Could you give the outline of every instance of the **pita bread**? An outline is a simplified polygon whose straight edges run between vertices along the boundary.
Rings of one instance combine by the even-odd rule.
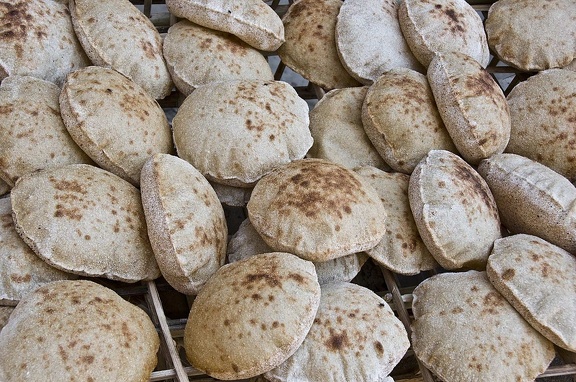
[[[79,275],[102,277],[127,282],[156,279],[160,274],[148,237],[139,190],[127,182],[107,171],[89,165],[77,164],[39,171],[20,177],[11,193],[14,223],[18,233],[37,255],[56,268]]]
[[[396,171],[410,174],[422,158],[432,149],[440,149],[457,152],[437,109],[432,92],[425,75],[409,69],[398,68],[393,69],[379,77],[369,89],[364,100],[362,110],[362,120],[365,132],[376,149],[385,161]]]
[[[12,187],[20,176],[40,169],[75,163],[82,163],[93,164],[92,160],[82,151],[70,136],[61,118],[59,102],[60,88],[53,83],[29,76],[10,76],[2,81],[0,85],[0,176]],[[41,144],[42,150],[38,149]]]
[[[308,105],[287,82],[277,81],[242,80],[213,83],[198,87],[182,104],[173,120],[174,140],[179,156],[189,162],[211,181],[239,187],[250,187],[264,175],[276,167],[294,160],[303,158],[312,144],[312,138],[309,130]]]
[[[361,117],[362,106],[368,87],[349,88],[335,89],[325,94],[318,102],[310,112],[310,129],[314,142],[308,153],[308,157],[325,159],[352,169],[356,167],[368,165],[384,169],[388,167],[365,133]]]
[[[387,303],[380,297],[370,290],[358,285],[347,283],[335,283],[322,286],[320,304],[314,322],[303,343],[293,355],[281,365],[266,373],[265,377],[271,381],[385,381],[387,376],[403,357],[410,345],[406,330]]]
[[[553,0],[544,2],[537,0],[501,0],[494,3],[489,10],[485,25],[489,46],[497,55],[499,59],[524,71],[537,71],[564,66],[570,63],[576,56],[576,26],[574,22],[576,18],[576,2],[563,0]]]
[[[507,98],[510,110],[511,121],[511,132],[510,141],[505,151],[517,154],[539,162],[549,167],[573,181],[576,181],[576,71],[557,69],[551,69],[540,73],[517,85],[509,94]]]
[[[522,156],[507,153],[494,156],[480,163],[478,170],[489,186],[497,204],[503,225],[512,233],[523,233],[538,236],[572,253],[576,253],[576,188],[564,177],[543,165]]]
[[[162,40],[157,30],[150,20],[129,1],[125,0],[70,0],[69,5],[74,29],[82,46],[94,65],[112,68],[121,73],[142,87],[153,99],[160,99],[166,97],[171,91],[173,86],[172,81],[162,54]]]
[[[193,302],[184,333],[184,345],[188,359],[194,367],[217,379],[231,380],[253,377],[274,368],[286,360],[302,343],[312,324],[320,302],[320,289],[313,264],[290,254],[276,252],[256,255],[222,267],[208,281]]]
[[[575,59],[569,63],[569,64],[564,67],[564,69],[575,71],[576,71],[576,59]]]
[[[62,90],[59,101],[64,124],[74,140],[99,166],[138,186],[140,178],[140,171],[146,160],[155,153],[172,153],[173,147],[171,130],[164,112],[157,102],[135,83],[114,70],[101,67],[91,66],[75,72],[69,76]]]
[[[410,207],[408,197],[409,176],[401,173],[388,173],[372,167],[362,167],[354,171],[366,179],[379,194],[386,211],[387,218],[386,225],[386,232],[383,238],[373,249],[365,250],[367,254],[379,264],[397,273],[408,275],[413,275],[425,270],[432,270],[437,264],[419,235]]]
[[[338,55],[336,44],[336,29],[337,17],[343,2],[339,0],[298,0],[291,4],[282,20],[284,25],[286,41],[278,50],[278,55],[284,64],[309,81],[327,90],[338,88],[351,87],[360,85],[348,72],[342,64]]]
[[[0,80],[13,75],[25,75],[37,77],[55,83],[60,86],[64,81],[68,73],[90,64],[74,32],[68,9],[66,5],[53,1],[14,0],[9,2],[1,2],[0,7],[0,28],[2,32],[0,36]]]
[[[110,289],[90,281],[52,281],[24,298],[12,313],[9,321],[0,334],[0,374],[4,371],[7,381],[22,381],[26,380],[49,381],[74,380],[80,377],[93,381],[147,381],[157,362],[157,353],[160,342],[152,321],[144,311],[123,299]]]
[[[228,231],[223,209],[214,191],[206,179],[189,163],[177,157],[166,154],[156,154],[149,159],[142,168],[141,179],[141,196],[151,245],[163,276],[172,287],[184,294],[196,294],[217,269],[224,264]]]
[[[232,207],[245,207],[251,196],[252,188],[245,188],[226,185],[214,182],[210,182],[210,184],[216,193],[217,196],[221,203],[224,205]]]
[[[0,196],[4,195],[8,193],[10,193],[9,192],[11,188],[6,182],[1,179],[0,180]]]
[[[328,161],[317,159],[303,159],[278,168],[257,182],[247,206],[248,216],[254,227],[267,244],[274,249],[289,252],[311,261],[321,262],[373,248],[382,238],[386,229],[386,213],[377,193],[365,180],[352,171]]]
[[[472,58],[459,52],[451,52],[436,55],[429,65],[427,75],[430,86],[443,121],[456,147],[464,159],[472,164],[477,164],[483,159],[504,151],[509,140],[511,127],[510,112],[505,96],[496,81]]]
[[[336,47],[342,63],[348,72],[358,81],[366,85],[370,85],[384,73],[395,68],[409,68],[421,72],[425,70],[412,53],[403,36],[398,19],[398,2],[394,0],[348,0],[343,3],[337,18],[336,29]],[[369,38],[367,38],[367,30],[369,30]]]
[[[163,53],[167,63],[169,72],[176,86],[181,93],[187,96],[198,86],[215,81],[249,79],[270,81],[274,79],[271,69],[265,57],[258,51],[231,34],[202,27],[183,19],[170,27],[163,43]]]
[[[284,41],[284,29],[280,18],[271,7],[259,0],[245,0],[241,2],[230,0],[219,1],[213,0],[167,0],[166,4],[170,12],[177,17],[187,19],[196,24],[212,29],[226,32],[235,35],[256,49],[267,51],[275,51]]]
[[[501,237],[500,219],[494,198],[487,184],[477,172],[461,158],[448,151],[432,150],[418,165],[410,178],[408,196],[415,222],[422,239],[437,262],[446,269],[458,269],[463,268],[483,270],[495,240]]]

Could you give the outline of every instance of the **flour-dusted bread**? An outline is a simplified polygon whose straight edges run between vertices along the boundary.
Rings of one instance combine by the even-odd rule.
[[[505,151],[523,156],[539,162],[551,168],[572,181],[576,181],[576,71],[561,69],[551,69],[539,73],[514,87],[507,97],[510,110],[511,122],[511,131],[509,143]]]
[[[408,194],[410,206],[419,232],[430,253],[443,268],[451,269],[469,268],[483,270],[495,240],[501,237],[500,219],[494,198],[484,179],[469,165],[461,158],[448,151],[432,150],[418,165],[410,177]]]
[[[164,39],[163,52],[170,73],[175,85],[181,93],[187,96],[198,86],[216,81],[248,79],[273,80],[273,75],[269,64],[264,56],[257,50],[229,33],[203,27],[192,23],[187,20],[181,20],[170,27]]]
[[[510,111],[505,97],[502,90],[497,83],[479,63],[469,56],[459,52],[450,52],[436,55],[429,65],[427,75],[430,86],[443,121],[455,145],[462,157],[472,164],[476,165],[483,159],[499,153],[503,152],[510,139],[511,124]]]
[[[37,77],[59,85],[63,83],[68,73],[90,64],[90,60],[86,56],[74,32],[68,9],[65,5],[55,1],[33,0],[13,0],[0,3],[0,28],[2,32],[0,36],[0,80],[13,75],[24,75]]]
[[[314,322],[303,343],[291,357],[279,366],[264,375],[271,382],[294,381],[386,381],[388,375],[405,354],[410,344],[406,330],[387,303],[372,291],[361,286],[349,283],[333,283],[322,286],[320,304]]]
[[[576,56],[576,3],[570,0],[550,0],[546,1],[532,0],[499,0],[490,7],[485,24],[489,47],[495,52],[499,59],[512,65],[524,71],[539,71],[554,68],[562,67],[570,63]]]
[[[0,375],[4,374],[7,381],[21,381],[30,380],[52,382],[82,378],[88,381],[98,382],[113,381],[140,382],[148,380],[157,363],[157,353],[160,343],[158,335],[150,317],[140,308],[128,302],[111,290],[94,282],[77,280],[52,282],[38,289],[24,298],[12,313],[7,324],[0,333]]]
[[[572,253],[576,253],[576,187],[564,177],[547,167],[530,159],[512,153],[504,153],[490,158],[481,162],[478,168],[479,172],[486,181],[495,199],[503,225],[512,233],[523,233],[538,236]]]
[[[11,200],[15,227],[19,234],[37,255],[56,268],[79,275],[103,277],[126,282],[156,279],[160,274],[148,237],[144,214],[139,190],[128,182],[107,171],[90,165],[78,164],[39,171],[20,177],[11,193]]]
[[[363,103],[361,117],[365,132],[376,149],[388,165],[396,171],[410,174],[422,158],[432,149],[439,149],[457,152],[439,113],[426,76],[413,70],[405,68],[397,68],[389,71],[382,75],[369,88]]]
[[[4,79],[0,85],[0,177],[12,187],[20,176],[41,169],[69,164],[80,163],[93,164],[92,160],[79,148],[68,132],[60,114],[59,98],[60,89],[57,85],[41,79],[29,76],[11,76]]]
[[[177,157],[167,154],[156,154],[148,160],[142,168],[141,179],[141,192],[148,233],[154,254],[163,276],[169,284],[182,293],[191,295],[196,294],[217,269],[225,263],[226,245],[228,231],[223,209],[214,191],[206,179],[189,163]]]
[[[171,130],[164,112],[157,102],[140,86],[115,70],[96,66],[90,66],[72,73],[67,79],[61,92],[59,101],[64,124],[75,142],[101,167],[138,186],[141,168],[150,156],[157,153],[173,153],[173,146]]]
[[[138,84],[154,99],[160,99],[166,97],[171,92],[173,84],[162,54],[162,39],[152,22],[128,0],[69,0],[69,6],[75,32],[86,53],[94,65],[112,68],[123,74]]]
[[[185,99],[173,120],[173,130],[174,140],[179,156],[189,162],[211,181],[241,187],[250,187],[264,175],[276,167],[304,157],[311,145],[313,140],[309,130],[308,106],[288,83],[281,81],[242,80],[206,84],[198,88]]]
[[[271,7],[260,0],[245,0],[241,1],[227,0],[167,0],[166,4],[170,12],[177,17],[187,19],[196,24],[235,35],[256,49],[267,51],[275,51],[284,41],[284,28],[280,18]]]
[[[187,358],[194,367],[217,379],[232,380],[253,377],[268,371],[284,362],[300,346],[313,323],[320,301],[320,289],[313,264],[288,253],[275,252],[257,255],[222,267],[208,281],[193,302],[184,333],[184,345]]]
[[[462,273],[447,273],[434,276],[421,283],[414,291],[414,298],[412,307],[415,319],[412,325],[412,344],[417,358],[443,381],[459,382],[480,381],[504,381],[529,382],[545,371],[555,356],[554,345],[528,324],[522,317],[490,283],[485,272],[469,271]]]

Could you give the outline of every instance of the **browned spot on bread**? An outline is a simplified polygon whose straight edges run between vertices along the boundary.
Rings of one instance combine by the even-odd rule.
[[[259,294],[257,293],[255,293],[251,295],[251,298],[254,300],[261,300],[262,298],[263,297]]]
[[[10,277],[11,280],[16,283],[20,283],[29,282],[31,279],[31,275],[29,274],[27,274],[23,276],[15,274],[11,274]]]
[[[381,356],[384,354],[384,348],[381,342],[379,341],[375,341],[374,343],[374,347],[378,355]]]
[[[274,274],[262,273],[253,273],[255,274],[250,274],[246,276],[242,284],[243,285],[253,284],[261,282],[265,283],[271,287],[281,287],[282,285],[281,281],[278,276],[279,275]]]
[[[80,358],[80,362],[83,363],[88,364],[92,364],[94,361],[95,357],[91,355],[87,355],[89,356],[83,356]]]
[[[510,268],[508,269],[507,269],[503,272],[501,277],[502,277],[503,280],[508,280],[512,279],[515,275],[515,270]]]
[[[338,333],[332,328],[329,329],[330,335],[329,339],[325,341],[326,347],[331,351],[337,352],[345,348],[350,346],[350,342],[346,330],[341,331],[343,332]]]
[[[147,58],[154,59],[156,55],[156,52],[153,45],[148,41],[142,40],[141,43],[141,47],[143,50]]]
[[[301,284],[305,283],[305,279],[300,274],[292,273],[291,273],[287,276],[291,279],[295,281],[299,284]]]
[[[231,366],[234,371],[234,372],[238,373],[240,369],[239,368],[236,364],[232,363]]]
[[[273,329],[274,328],[278,328],[279,327],[279,323],[278,321],[274,321],[272,324]]]

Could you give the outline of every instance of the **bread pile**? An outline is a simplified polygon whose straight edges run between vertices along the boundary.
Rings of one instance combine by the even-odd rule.
[[[484,21],[465,0],[295,0],[281,17],[263,1],[166,0],[167,9],[178,18],[163,36],[129,0],[86,1],[14,0],[0,4],[0,196],[0,312],[12,315],[0,332],[0,381],[76,379],[146,381],[157,364],[159,339],[150,316],[95,281],[106,279],[132,284],[162,278],[192,302],[182,341],[188,362],[196,369],[216,379],[387,381],[411,345],[418,360],[443,381],[532,381],[547,368],[559,348],[575,353],[576,303],[576,143],[576,72],[563,68],[576,58],[575,5],[569,1],[551,0],[544,5],[498,0]],[[413,327],[404,326],[384,298],[354,281],[366,261],[403,276],[433,270],[441,272],[420,283],[413,292]],[[323,97],[311,109],[292,86],[273,74],[265,54],[277,54],[282,63],[312,83]],[[486,69],[491,55],[523,71],[540,71],[506,95]],[[173,92],[182,100],[171,123],[158,102]],[[228,222],[226,206],[243,207],[246,220],[234,231]],[[563,29],[532,33],[545,25],[541,18]]]

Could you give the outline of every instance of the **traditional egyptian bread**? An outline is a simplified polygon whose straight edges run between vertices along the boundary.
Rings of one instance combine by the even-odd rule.
[[[576,56],[576,26],[574,22],[576,15],[576,5],[573,1],[559,0],[540,1],[536,0],[501,0],[494,3],[489,10],[485,25],[489,46],[495,52],[499,59],[525,71],[538,71],[568,65]]]
[[[335,89],[325,94],[318,102],[310,112],[310,129],[314,142],[308,153],[308,157],[325,159],[352,169],[356,167],[368,165],[384,169],[388,167],[365,133],[361,117],[362,105],[369,87],[354,87],[350,88]]]
[[[511,131],[510,142],[506,148],[506,152],[518,154],[539,162],[567,177],[572,181],[576,181],[576,167],[574,163],[576,156],[576,97],[576,71],[557,69],[551,69],[540,73],[517,85],[509,94],[507,98],[510,110],[511,122]]]
[[[303,343],[293,355],[281,365],[265,374],[266,378],[274,382],[289,381],[385,381],[387,376],[402,358],[410,346],[408,335],[405,328],[385,301],[369,289],[351,283],[334,283],[322,286],[320,304],[314,322]]]
[[[123,74],[138,84],[153,98],[158,99],[166,97],[171,92],[173,85],[162,54],[162,40],[157,30],[150,20],[128,0],[70,0],[69,5],[75,32],[86,53],[95,65],[112,68]]]
[[[273,75],[270,67],[265,57],[258,51],[231,34],[206,28],[192,23],[186,20],[182,20],[170,27],[163,43],[163,52],[171,76],[178,90],[186,96],[190,94],[197,86],[216,81],[250,79],[273,80]]]
[[[507,153],[494,156],[480,163],[478,170],[489,186],[496,202],[503,225],[512,233],[523,233],[538,236],[572,253],[576,253],[576,188],[564,177],[544,165],[524,157],[514,154]]]
[[[343,2],[339,0],[298,0],[291,4],[288,10],[282,19],[285,30],[286,41],[278,50],[278,54],[283,63],[309,81],[327,90],[336,88],[351,87],[360,85],[348,72],[341,63],[336,46],[335,33],[338,14]]]
[[[355,79],[364,84],[369,85],[384,73],[394,68],[408,68],[419,71],[424,71],[424,69],[412,53],[405,40],[399,25],[397,10],[399,2],[392,0],[348,0],[343,3],[337,18],[336,29],[336,47],[342,63],[346,69]],[[369,38],[367,38],[367,29],[369,32]]]
[[[66,127],[74,140],[99,166],[138,186],[141,168],[146,160],[155,153],[171,153],[173,149],[172,135],[165,113],[156,101],[134,82],[114,70],[101,67],[91,66],[75,72],[68,77],[60,96],[61,113]]]
[[[386,211],[386,232],[382,240],[373,248],[365,252],[378,263],[397,273],[409,275],[417,274],[424,270],[433,269],[437,264],[420,237],[410,207],[408,197],[409,176],[401,173],[388,173],[372,167],[362,167],[354,170],[369,182],[379,194]]]
[[[575,71],[576,71],[576,59],[575,59],[572,61],[567,65],[562,69],[570,70]]]
[[[11,193],[12,208],[15,227],[19,234],[37,255],[56,268],[78,275],[105,277],[110,279],[131,282],[156,279],[160,274],[147,234],[144,214],[139,190],[127,182],[111,173],[90,165],[78,164],[39,171],[20,177]]]
[[[145,312],[123,299],[110,289],[90,281],[54,281],[38,289],[23,299],[13,312],[7,324],[0,333],[0,374],[4,371],[7,381],[22,381],[26,380],[47,381],[74,380],[80,376],[90,381],[147,381],[156,364],[159,338],[152,322]]]
[[[210,184],[216,193],[218,198],[223,205],[234,207],[245,207],[251,196],[252,188],[245,188],[226,185],[214,182],[210,182]]]
[[[382,239],[386,230],[386,213],[377,193],[365,180],[352,171],[328,161],[317,159],[303,159],[278,168],[260,180],[256,185],[247,206],[248,216],[254,227],[267,244],[274,249],[289,252],[311,261],[321,262],[372,248]]]
[[[443,381],[459,382],[478,381],[533,381],[537,376],[545,371],[555,355],[553,344],[533,329],[490,283],[485,272],[470,271],[462,273],[447,273],[434,276],[421,283],[414,291],[414,298],[412,307],[415,319],[412,325],[412,345],[418,359]]]
[[[61,118],[59,102],[60,88],[53,83],[29,76],[10,76],[2,81],[0,85],[0,177],[11,186],[22,175],[44,168],[76,163],[84,163],[93,164],[92,160],[82,151],[70,136]]]
[[[68,73],[90,64],[74,32],[69,12],[66,6],[55,1],[25,0],[14,0],[9,2],[1,2],[0,7],[0,28],[3,32],[0,36],[0,80],[13,75],[27,75],[37,77],[61,85],[64,81]]]
[[[388,164],[396,171],[410,174],[422,158],[432,149],[440,149],[457,152],[437,109],[432,92],[425,75],[407,68],[398,68],[391,70],[379,77],[369,89],[363,103],[362,112],[362,120],[365,132],[376,149]]]
[[[179,156],[189,162],[205,176],[212,181],[235,186],[250,187],[265,174],[278,166],[303,157],[313,143],[309,129],[308,106],[288,83],[278,81],[240,80],[207,84],[196,89],[182,104],[173,120],[173,128],[174,140]]]
[[[245,0],[240,2],[231,0],[218,1],[214,0],[167,0],[166,4],[169,10],[174,16],[187,19],[194,23],[208,28],[231,33],[255,48],[260,50],[275,51],[284,41],[284,29],[280,18],[271,7],[259,0]]]
[[[222,267],[208,281],[193,302],[184,333],[184,345],[188,359],[194,367],[215,378],[228,380],[248,378],[261,374],[281,364],[300,346],[311,327],[320,301],[320,289],[313,264],[290,254],[276,252],[256,255]]]
[[[433,149],[418,165],[410,178],[408,196],[411,209],[419,232],[428,249],[437,262],[446,269],[469,268],[483,270],[495,240],[501,237],[500,222],[497,207],[491,192],[483,178],[469,165],[462,159],[451,152]]]
[[[151,245],[163,276],[172,287],[184,294],[197,294],[208,279],[225,262],[227,236],[228,232],[223,209],[214,191],[206,179],[189,163],[177,157],[166,154],[156,154],[149,159],[142,168],[141,179],[141,196]]]
[[[558,346],[574,352],[576,348],[576,326],[573,321],[576,316],[576,257],[566,251],[535,236],[520,234],[500,239],[496,241],[491,255],[488,260],[487,271],[488,278],[494,286],[524,318],[529,323],[544,336]]]
[[[490,56],[487,40],[482,21],[476,11],[464,0],[405,0],[399,3],[398,16],[402,32],[411,50],[418,60],[427,68],[435,54],[455,51],[468,55],[485,68],[488,64]]]
[[[428,80],[442,119],[456,147],[464,159],[473,164],[478,164],[480,160],[504,151],[509,140],[511,127],[510,112],[507,102],[502,90],[493,78],[472,58],[459,52],[437,54],[430,63],[427,74]]]

